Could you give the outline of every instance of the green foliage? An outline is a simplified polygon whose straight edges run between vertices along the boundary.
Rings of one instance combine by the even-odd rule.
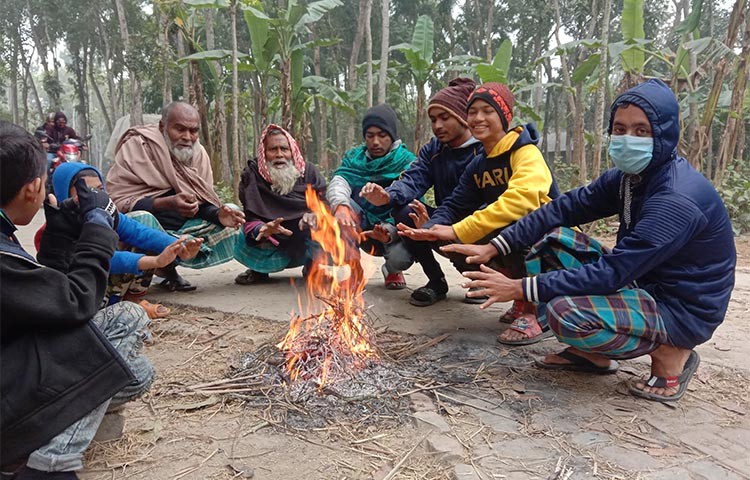
[[[236,201],[232,185],[228,185],[222,182],[218,182],[214,184],[214,189],[222,203],[233,203]]]
[[[724,176],[719,192],[729,213],[731,219],[734,232],[737,235],[750,232],[750,165],[742,162],[734,162],[727,170]]]
[[[489,82],[494,81],[508,84],[508,75],[511,62],[513,46],[510,40],[504,39],[497,51],[493,60],[492,64],[480,63],[476,64],[474,68],[477,74],[480,78],[482,82]]]
[[[417,21],[413,34],[411,43],[403,43],[391,47],[391,50],[399,50],[404,54],[410,67],[410,72],[418,84],[424,85],[432,74],[436,66],[433,62],[434,44],[434,26],[433,21],[428,17],[422,14]]]

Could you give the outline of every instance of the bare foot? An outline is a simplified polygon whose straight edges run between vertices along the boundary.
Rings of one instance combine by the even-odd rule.
[[[533,314],[525,314],[518,317],[516,320],[520,320],[525,319],[528,325],[527,331],[518,331],[511,328],[508,328],[499,335],[499,340],[506,341],[515,341],[524,340],[535,336],[542,333],[541,327]]]
[[[685,365],[690,356],[691,350],[681,348],[667,345],[662,345],[650,354],[652,360],[651,371],[651,375],[664,378],[678,376],[682,373]],[[673,396],[677,393],[679,386],[673,387],[650,387],[643,381],[635,383],[635,388],[647,392],[662,396],[668,397]]]
[[[571,347],[566,348],[569,352],[588,360],[597,366],[603,368],[608,368],[612,362],[609,358],[599,354],[584,351]],[[571,361],[561,357],[554,353],[544,356],[544,362],[550,364],[558,364],[563,365],[572,363]]]

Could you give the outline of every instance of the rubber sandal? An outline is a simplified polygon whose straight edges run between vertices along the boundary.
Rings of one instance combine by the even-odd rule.
[[[466,295],[463,300],[464,303],[471,304],[482,304],[489,300],[489,296],[471,297]],[[473,287],[468,290],[468,292],[472,292],[484,289],[480,287]]]
[[[523,303],[517,300],[514,300],[512,306],[504,313],[499,317],[499,322],[507,324],[511,324],[518,318],[524,314]]]
[[[385,288],[389,290],[400,290],[406,288],[407,285],[404,277],[402,272],[395,273],[389,274],[384,264],[380,271],[383,273],[384,279]]]
[[[414,290],[410,297],[409,302],[412,305],[421,307],[434,305],[437,302],[446,298],[446,293],[440,292],[429,286],[424,286]]]
[[[533,323],[529,322],[529,318],[525,316],[521,316],[514,320],[509,329],[525,334],[526,338],[515,340],[506,340],[498,336],[497,341],[502,344],[513,346],[522,346],[537,343],[544,339],[552,336],[552,333],[548,326],[543,328],[538,323],[535,318],[532,317]]]
[[[141,300],[138,304],[145,310],[151,320],[152,319],[165,318],[171,313],[171,309],[162,305],[158,303],[151,303],[146,300]]]
[[[177,277],[164,279],[159,285],[164,288],[171,292],[178,291],[182,292],[193,291],[198,287],[192,285],[186,280],[179,275]]]
[[[270,278],[267,273],[262,273],[255,271],[251,269],[247,269],[246,271],[240,274],[235,277],[234,282],[240,285],[249,285],[261,283],[268,282]]]
[[[634,396],[653,401],[666,402],[671,402],[679,400],[685,394],[688,384],[697,370],[700,363],[700,358],[697,352],[693,350],[683,368],[682,373],[678,376],[662,377],[651,375],[649,379],[644,382],[648,387],[667,388],[678,387],[678,391],[672,396],[665,396],[643,391],[634,385],[630,385],[629,392]]]
[[[602,375],[613,374],[617,372],[619,368],[618,362],[610,359],[610,365],[606,367],[600,367],[587,359],[570,351],[569,348],[555,354],[571,363],[559,364],[545,362],[543,358],[534,359],[534,364],[539,368],[551,370],[559,370],[597,374]]]

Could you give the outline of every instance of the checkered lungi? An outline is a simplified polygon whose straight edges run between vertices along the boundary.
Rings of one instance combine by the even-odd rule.
[[[644,355],[669,342],[667,332],[654,299],[644,290],[632,284],[612,294],[604,295],[572,296],[559,296],[544,304],[538,304],[540,323],[546,321],[559,340],[583,351],[596,353],[617,359],[633,358]],[[559,227],[552,230],[533,246],[526,258],[526,267],[529,275],[562,269],[574,269],[586,264],[595,262],[608,251],[597,241],[584,234],[565,227]]]
[[[144,211],[134,211],[126,215],[144,225],[178,236],[185,235],[204,239],[198,254],[193,259],[181,261],[180,266],[196,269],[206,268],[228,262],[234,258],[236,243],[244,241],[240,229],[234,229],[220,226],[202,219],[195,218],[187,220],[178,231],[166,231],[151,213]],[[231,204],[226,204],[234,209],[239,208]]]

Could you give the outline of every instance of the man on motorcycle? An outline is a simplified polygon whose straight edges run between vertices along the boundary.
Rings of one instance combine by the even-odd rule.
[[[61,145],[65,140],[72,139],[78,139],[79,137],[73,128],[67,126],[67,117],[63,112],[59,111],[55,113],[54,119],[54,123],[53,127],[48,124],[45,125],[45,133],[50,137],[50,143]]]

